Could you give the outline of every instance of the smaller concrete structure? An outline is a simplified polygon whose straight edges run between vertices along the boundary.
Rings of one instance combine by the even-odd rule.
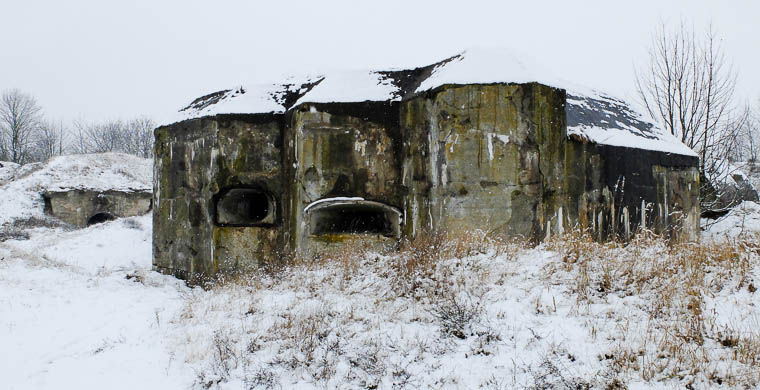
[[[152,160],[120,153],[102,153],[58,156],[47,161],[0,169],[0,186],[20,193],[39,205],[39,211],[73,225],[81,227],[121,217],[127,217],[145,214],[152,210]]]
[[[51,191],[43,193],[45,204],[45,212],[63,221],[80,227],[84,227],[121,217],[127,217],[147,214],[152,208],[152,191],[137,191],[133,192],[119,191],[70,190],[68,191]]]

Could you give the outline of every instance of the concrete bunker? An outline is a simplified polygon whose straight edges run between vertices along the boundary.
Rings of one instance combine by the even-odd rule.
[[[42,194],[46,213],[63,221],[79,227],[84,227],[118,218],[142,215],[151,211],[153,199],[150,191],[116,191],[110,190],[104,191],[76,189],[77,190],[47,191]]]
[[[630,238],[638,229],[648,229],[681,240],[699,239],[698,156],[685,145],[631,109],[625,102],[606,95],[576,92],[497,53],[466,52],[435,64],[411,70],[335,74],[282,85],[252,86],[222,91],[196,99],[178,113],[178,118],[155,130],[153,265],[156,270],[184,278],[253,269],[264,263],[280,261],[282,253],[312,254],[358,240],[366,247],[386,248],[425,232],[448,230],[474,230],[538,240],[578,227],[590,230],[599,240]]]

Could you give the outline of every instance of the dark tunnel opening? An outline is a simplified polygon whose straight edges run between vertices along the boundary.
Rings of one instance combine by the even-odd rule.
[[[98,213],[90,217],[87,222],[87,226],[89,226],[113,220],[117,219],[116,218],[115,216],[111,214],[106,212],[101,212],[103,213]]]
[[[271,197],[265,192],[259,189],[239,188],[235,188],[228,191],[217,200],[216,209],[217,222],[221,224],[236,225],[252,225],[264,223],[273,223],[273,217],[272,217],[274,206]]]
[[[314,210],[311,215],[311,235],[339,234],[379,234],[388,236],[392,236],[396,234],[396,230],[394,225],[389,217],[388,212],[382,208],[374,205],[360,204],[338,204]]]

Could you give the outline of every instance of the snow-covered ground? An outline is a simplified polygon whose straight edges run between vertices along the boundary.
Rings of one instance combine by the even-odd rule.
[[[30,240],[0,243],[0,345],[4,353],[0,355],[0,376],[4,378],[2,387],[8,389],[181,388],[187,388],[177,378],[190,375],[185,366],[172,365],[167,342],[166,323],[182,305],[181,292],[187,289],[173,278],[150,275],[154,284],[149,287],[125,278],[128,272],[150,269],[151,221],[149,217],[135,217],[75,231],[35,229]]]
[[[702,224],[708,227],[704,238],[721,240],[730,239],[742,235],[760,234],[760,204],[749,201],[745,201],[735,207],[726,215],[716,220],[703,220]]]
[[[333,259],[290,267],[205,289],[190,288],[174,278],[151,272],[151,218],[145,216],[118,220],[75,231],[56,228],[32,228],[29,240],[0,242],[0,349],[0,375],[5,389],[185,388],[489,388],[582,388],[624,384],[631,388],[673,388],[691,384],[694,388],[734,387],[758,380],[760,301],[755,291],[760,279],[758,256],[751,250],[732,250],[722,247],[688,246],[675,251],[660,241],[643,239],[626,247],[595,244],[575,237],[530,248],[514,244],[433,244],[435,251],[426,250],[428,243],[392,256],[362,253],[358,250],[337,254]]]
[[[37,195],[39,188],[65,182],[55,179],[51,166],[14,167],[13,182],[0,186],[0,200],[17,208],[4,216],[6,231],[24,231],[0,238],[0,287],[0,387],[4,389],[371,388],[540,388],[714,388],[753,387],[760,379],[760,206],[747,202],[705,232],[702,244],[670,244],[644,234],[628,245],[599,244],[573,234],[532,248],[522,244],[489,241],[476,234],[417,242],[398,253],[381,255],[350,248],[324,259],[290,264],[286,267],[221,282],[205,290],[151,271],[151,216],[131,217],[76,230],[63,224],[24,222],[28,216],[42,215],[41,205],[23,198]]]
[[[0,185],[2,185],[11,179],[16,171],[20,166],[17,164],[12,162],[0,161]]]

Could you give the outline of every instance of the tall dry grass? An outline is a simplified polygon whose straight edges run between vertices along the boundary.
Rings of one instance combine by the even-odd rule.
[[[529,243],[523,240],[492,235],[480,230],[447,231],[424,232],[411,239],[404,239],[401,244],[399,252],[391,256],[394,289],[402,296],[429,297],[440,298],[441,295],[450,295],[456,281],[452,279],[453,273],[450,264],[441,265],[443,261],[453,259],[463,259],[471,256],[482,255],[498,256],[507,259],[514,259],[520,251],[528,247]],[[473,269],[483,281],[487,278],[489,269]]]
[[[754,294],[756,289],[751,270],[758,265],[758,251],[760,240],[757,236],[746,235],[722,242],[684,243],[672,242],[648,232],[641,232],[628,242],[597,242],[589,235],[578,230],[546,242],[545,247],[559,253],[561,260],[547,269],[547,277],[565,277],[580,305],[591,305],[607,301],[607,297],[613,294],[619,297],[636,296],[644,301],[640,308],[647,316],[645,329],[628,327],[629,323],[624,320],[614,346],[605,360],[609,360],[611,369],[617,373],[638,374],[646,381],[683,380],[688,383],[706,378],[714,385],[744,386],[760,382],[760,330],[720,325],[717,313],[707,312],[707,298],[744,290]]]
[[[646,231],[641,232],[627,242],[598,242],[584,232],[574,231],[539,244],[538,251],[553,251],[558,255],[542,269],[544,280],[563,286],[579,308],[605,305],[614,299],[634,298],[639,317],[626,318],[626,310],[612,307],[601,319],[581,309],[573,312],[589,316],[589,331],[593,336],[603,326],[606,339],[597,341],[610,347],[599,358],[609,371],[605,375],[620,384],[634,378],[657,382],[673,380],[692,385],[749,386],[760,381],[760,331],[723,321],[709,304],[713,297],[741,292],[756,294],[758,281],[752,279],[760,258],[760,239],[755,236],[742,236],[726,242],[684,243],[672,242]],[[346,243],[312,257],[293,256],[279,264],[255,274],[231,278],[211,288],[227,294],[236,302],[253,290],[266,289],[284,280],[298,280],[298,287],[309,292],[308,299],[317,299],[325,284],[335,286],[343,294],[353,294],[361,288],[372,288],[379,305],[403,307],[410,302],[421,303],[429,320],[440,323],[441,332],[456,338],[476,337],[488,341],[482,350],[489,353],[500,338],[498,328],[492,335],[477,326],[484,313],[477,305],[482,292],[499,288],[499,282],[489,268],[493,261],[531,261],[528,242],[492,236],[480,231],[426,233],[402,242],[397,252],[386,254],[370,254],[360,241]],[[278,343],[282,351],[273,366],[303,367],[313,379],[327,383],[342,360],[355,365],[365,385],[376,386],[382,377],[389,375],[403,379],[406,373],[388,360],[394,351],[376,346],[372,353],[356,354],[346,345],[345,334],[357,321],[365,325],[371,320],[354,318],[351,311],[338,313],[326,309],[302,313],[283,312],[262,336],[266,343]],[[272,379],[271,370],[257,367],[251,371],[253,382],[269,383]],[[190,308],[182,315],[187,318],[207,316]],[[218,378],[225,370],[216,369],[212,378]]]

